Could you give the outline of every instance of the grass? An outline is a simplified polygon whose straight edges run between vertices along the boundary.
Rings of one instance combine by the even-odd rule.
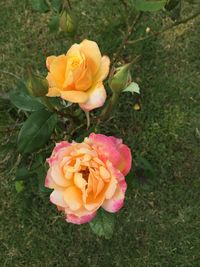
[[[123,56],[128,59],[139,53],[143,57],[133,68],[133,77],[140,85],[142,93],[141,102],[142,109],[139,113],[133,110],[134,98],[130,95],[122,95],[114,117],[102,127],[102,132],[122,137],[132,149],[134,159],[138,154],[148,159],[154,167],[156,175],[143,183],[134,178],[132,187],[127,195],[125,207],[116,216],[116,228],[112,240],[105,240],[94,236],[88,225],[78,226],[67,224],[48,201],[48,196],[37,192],[36,185],[27,178],[27,190],[17,195],[14,186],[14,174],[17,158],[15,147],[15,133],[6,132],[0,133],[2,145],[7,143],[13,149],[7,154],[4,145],[1,150],[1,225],[0,266],[53,266],[64,267],[88,266],[92,267],[103,266],[123,267],[134,266],[167,266],[188,267],[199,266],[200,258],[199,248],[200,242],[199,188],[200,184],[199,143],[199,136],[197,131],[200,127],[200,104],[199,41],[200,37],[199,18],[164,34],[161,38],[146,41],[134,47],[129,46]],[[0,4],[0,49],[1,53],[0,70],[12,73],[20,77],[24,75],[27,62],[43,73],[46,55],[64,53],[73,42],[88,38],[96,40],[104,53],[112,56],[121,42],[121,30],[125,30],[123,7],[116,1],[92,1],[72,1],[74,9],[80,19],[78,34],[74,40],[61,35],[49,34],[47,27],[47,21],[51,14],[40,14],[32,11],[28,1],[2,0]],[[6,99],[0,104],[0,126],[14,126],[22,115],[12,108]],[[160,14],[145,15],[138,31],[143,34],[146,26],[159,29],[161,23],[171,23],[161,12]],[[14,77],[0,71],[0,94],[5,98],[6,92],[14,88],[16,81]],[[196,5],[189,6],[184,1],[183,16],[190,15]],[[7,111],[11,110],[11,117]]]

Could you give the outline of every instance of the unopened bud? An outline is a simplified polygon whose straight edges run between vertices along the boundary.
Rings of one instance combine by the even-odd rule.
[[[32,72],[30,69],[28,72],[28,79],[26,83],[27,88],[30,94],[37,97],[45,96],[47,94],[48,90],[48,84],[47,80],[43,77],[39,75],[32,73]]]
[[[113,92],[119,93],[124,90],[131,81],[130,68],[131,64],[127,64],[123,66],[116,69],[114,75],[110,78],[109,83],[109,85]]]
[[[61,13],[59,24],[60,26],[60,28],[62,31],[72,35],[76,32],[77,26],[77,25],[76,21],[73,15],[65,10]]]

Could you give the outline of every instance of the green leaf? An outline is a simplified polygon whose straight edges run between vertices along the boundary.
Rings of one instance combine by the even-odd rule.
[[[168,0],[165,6],[165,9],[168,14],[171,18],[172,20],[176,20],[179,19],[181,10],[181,0]]]
[[[34,111],[42,109],[44,109],[44,105],[35,98],[29,95],[27,90],[23,82],[21,81],[18,85],[17,89],[14,90],[9,92],[10,101],[18,108],[25,111]]]
[[[46,160],[46,156],[40,153],[35,158],[34,162],[32,166],[32,170],[37,174],[38,182],[38,188],[40,192],[44,193],[48,193],[52,192],[52,190],[48,188],[45,187],[45,180],[47,173],[48,168],[47,167]]]
[[[54,11],[56,12],[60,12],[61,8],[61,0],[51,0],[50,3],[51,1],[51,5]]]
[[[33,72],[31,68],[28,68],[28,78],[26,84],[26,86],[30,94],[31,95],[37,97],[42,97],[46,95],[48,91],[48,82],[46,78]]]
[[[44,163],[41,163],[41,164],[40,168],[37,169],[38,183],[39,191],[43,193],[50,193],[52,190],[48,188],[45,187],[45,180],[47,173],[47,169]]]
[[[103,238],[109,239],[111,238],[114,230],[114,215],[110,213],[103,211],[105,210],[100,209],[97,213],[96,217],[89,223],[91,228],[94,233],[100,237],[105,237]]]
[[[132,82],[129,86],[124,89],[123,92],[131,92],[134,93],[132,92],[139,94],[140,94],[140,89],[138,84],[134,82]]]
[[[46,1],[44,0],[31,0],[31,3],[33,10],[37,11],[42,13],[45,12],[49,11],[49,7]]]
[[[44,110],[38,110],[40,111],[36,111],[32,114],[30,116],[23,125],[23,126],[20,131],[18,137],[18,150],[22,153],[30,153],[36,151],[44,146],[49,139],[54,129],[57,122],[57,115],[51,112]]]
[[[49,22],[49,28],[50,32],[57,32],[59,29],[59,16],[53,16],[51,20]]]
[[[167,1],[168,0],[149,0],[151,1],[147,0],[133,0],[133,3],[136,9],[140,11],[149,11],[153,12],[154,11],[158,11],[162,9],[162,7],[163,9],[165,5]]]
[[[27,169],[27,167],[23,166],[21,167],[19,167],[16,172],[16,180],[20,180],[27,179],[35,174],[34,172]]]
[[[15,184],[15,188],[17,192],[18,193],[22,192],[24,189],[24,181],[20,180],[21,181],[16,181]]]

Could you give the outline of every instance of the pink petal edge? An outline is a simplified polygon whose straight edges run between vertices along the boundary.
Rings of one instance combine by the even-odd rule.
[[[56,143],[56,145],[53,150],[51,155],[47,160],[47,161],[50,166],[54,163],[57,158],[57,155],[60,150],[67,147],[71,145],[69,142],[65,141],[60,141],[62,142]]]
[[[102,134],[99,134],[91,133],[89,137],[94,143],[95,145],[99,146],[98,152],[99,152],[101,159],[105,162],[107,159],[112,162],[113,166],[118,169],[125,175],[129,172],[131,168],[132,160],[131,151],[128,146],[122,143],[122,139],[119,139],[112,136],[106,136]]]
[[[79,217],[73,214],[66,214],[66,221],[69,223],[77,224],[78,225],[90,222],[96,215],[96,212],[94,212],[94,213],[82,216],[83,217]]]

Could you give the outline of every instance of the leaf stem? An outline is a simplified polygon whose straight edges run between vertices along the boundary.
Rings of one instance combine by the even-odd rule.
[[[115,93],[115,91],[112,95],[112,96],[109,102],[105,108],[100,115],[100,116],[97,121],[97,124],[95,125],[97,125],[106,120],[107,120],[107,119],[115,107],[118,99],[119,97],[119,93]]]

